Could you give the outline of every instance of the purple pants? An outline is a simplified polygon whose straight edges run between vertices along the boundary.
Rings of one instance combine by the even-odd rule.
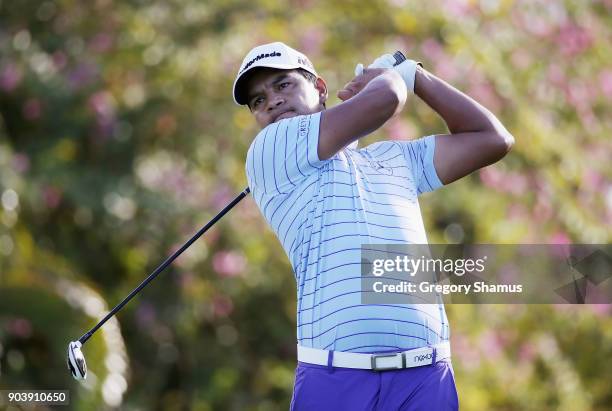
[[[324,411],[328,410],[339,411],[345,410],[356,411],[392,411],[396,410],[407,411],[458,411],[458,398],[454,378],[454,372],[449,358],[430,365],[399,370],[377,371],[329,367],[298,362],[293,395],[291,402],[291,411]]]

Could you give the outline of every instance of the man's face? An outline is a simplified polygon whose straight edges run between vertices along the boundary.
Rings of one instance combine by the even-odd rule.
[[[324,81],[318,78],[316,86],[295,70],[282,70],[267,68],[257,68],[247,80],[246,87],[248,98],[248,105],[258,124],[263,128],[270,124],[282,119],[304,114],[311,114],[321,111],[327,97],[327,89]]]

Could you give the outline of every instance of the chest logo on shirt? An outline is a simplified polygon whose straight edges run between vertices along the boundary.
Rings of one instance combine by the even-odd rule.
[[[388,175],[393,175],[393,169],[388,167],[386,167],[380,162],[376,161],[368,160],[370,164],[370,167],[374,169],[376,171],[381,174]]]
[[[361,157],[352,157],[354,162],[358,165],[364,167],[369,167],[375,171],[380,174],[386,175],[390,176],[395,174],[393,168],[384,165],[384,162],[375,160],[369,156],[369,153]]]

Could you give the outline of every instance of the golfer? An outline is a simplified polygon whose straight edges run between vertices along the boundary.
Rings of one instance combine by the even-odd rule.
[[[413,60],[406,60],[394,67],[396,57],[384,54],[365,70],[359,65],[355,77],[338,92],[341,104],[326,109],[329,89],[306,55],[280,42],[257,46],[245,56],[234,84],[233,93],[236,104],[247,105],[261,129],[251,144],[246,161],[248,183],[260,211],[275,233],[291,262],[297,286],[297,330],[298,360],[291,410],[437,410],[458,410],[458,400],[451,360],[448,322],[443,304],[361,304],[361,244],[428,244],[417,197],[421,193],[433,191],[505,156],[513,144],[513,137],[491,112],[474,100],[430,73]],[[416,95],[443,118],[450,132],[407,141],[383,141],[358,149],[357,140],[378,129],[401,110],[412,93]]]

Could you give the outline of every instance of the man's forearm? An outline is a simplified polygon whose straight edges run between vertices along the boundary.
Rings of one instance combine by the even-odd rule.
[[[489,131],[503,136],[509,134],[499,120],[488,110],[473,99],[419,66],[416,72],[414,92],[435,111],[442,117],[451,133],[474,132]]]

